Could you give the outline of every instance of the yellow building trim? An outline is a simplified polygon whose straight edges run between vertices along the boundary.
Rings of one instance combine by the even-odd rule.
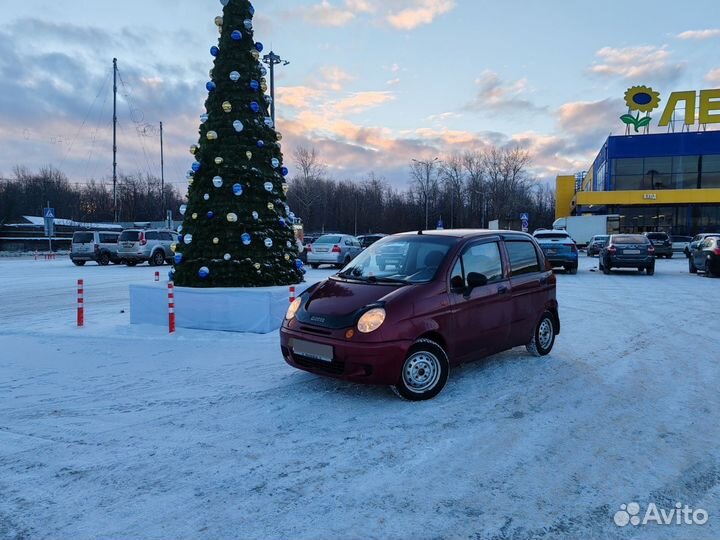
[[[572,205],[573,198],[575,194],[575,188],[576,178],[572,175],[568,175],[564,176],[557,176],[556,181],[556,194],[555,219],[562,217],[566,217],[571,215]]]
[[[659,205],[682,204],[720,204],[720,189],[688,189],[683,190],[614,191],[606,192],[578,192],[573,200],[574,206],[607,205]],[[557,208],[560,202],[559,196]]]

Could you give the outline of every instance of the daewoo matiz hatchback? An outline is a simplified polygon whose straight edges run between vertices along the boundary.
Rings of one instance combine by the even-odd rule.
[[[446,384],[451,366],[522,345],[535,355],[548,355],[560,330],[555,277],[540,248],[529,234],[505,231],[448,230],[405,233],[387,237],[373,244],[337,274],[307,289],[291,305],[280,330],[282,355],[291,366],[314,373],[356,382],[391,385],[401,397],[411,400],[425,400],[436,396]],[[387,253],[393,253],[393,264],[387,264]]]

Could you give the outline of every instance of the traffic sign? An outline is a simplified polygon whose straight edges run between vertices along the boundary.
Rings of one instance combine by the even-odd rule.
[[[529,220],[529,214],[527,213],[521,213],[520,218],[521,221],[528,222]]]
[[[44,215],[43,213],[44,218],[49,219],[54,219],[55,217],[55,213],[54,208],[44,208]]]

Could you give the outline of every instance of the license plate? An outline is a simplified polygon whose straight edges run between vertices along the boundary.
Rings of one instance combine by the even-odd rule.
[[[634,249],[627,249],[622,253],[629,255],[635,255],[640,254],[640,250]]]
[[[548,249],[547,252],[550,256],[551,255],[557,254],[557,250],[555,249]]]
[[[333,358],[333,348],[332,346],[315,343],[302,340],[292,339],[290,345],[293,353],[313,359],[325,362],[332,362]]]

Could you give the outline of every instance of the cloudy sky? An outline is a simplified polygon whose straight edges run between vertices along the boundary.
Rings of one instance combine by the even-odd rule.
[[[277,70],[277,114],[287,163],[293,170],[292,151],[297,146],[315,147],[335,178],[361,178],[373,171],[399,187],[406,186],[410,159],[423,159],[490,145],[518,145],[532,152],[534,173],[545,179],[586,168],[609,133],[622,134],[624,127],[617,118],[626,111],[622,94],[633,84],[650,85],[665,98],[673,91],[720,87],[720,20],[717,16],[717,0],[695,0],[681,4],[668,0],[606,0],[600,3],[586,0],[260,0],[256,1],[255,38],[292,63]],[[197,141],[198,119],[207,93],[204,87],[212,61],[208,49],[218,40],[213,18],[221,13],[220,0],[134,0],[90,2],[75,0],[3,0],[0,22],[0,176],[10,176],[17,164],[35,170],[48,164],[60,168],[75,181],[109,178],[112,168],[112,57],[119,59],[119,168],[122,173],[160,173],[158,122],[165,127],[166,179],[182,188],[191,157],[186,148]]]

